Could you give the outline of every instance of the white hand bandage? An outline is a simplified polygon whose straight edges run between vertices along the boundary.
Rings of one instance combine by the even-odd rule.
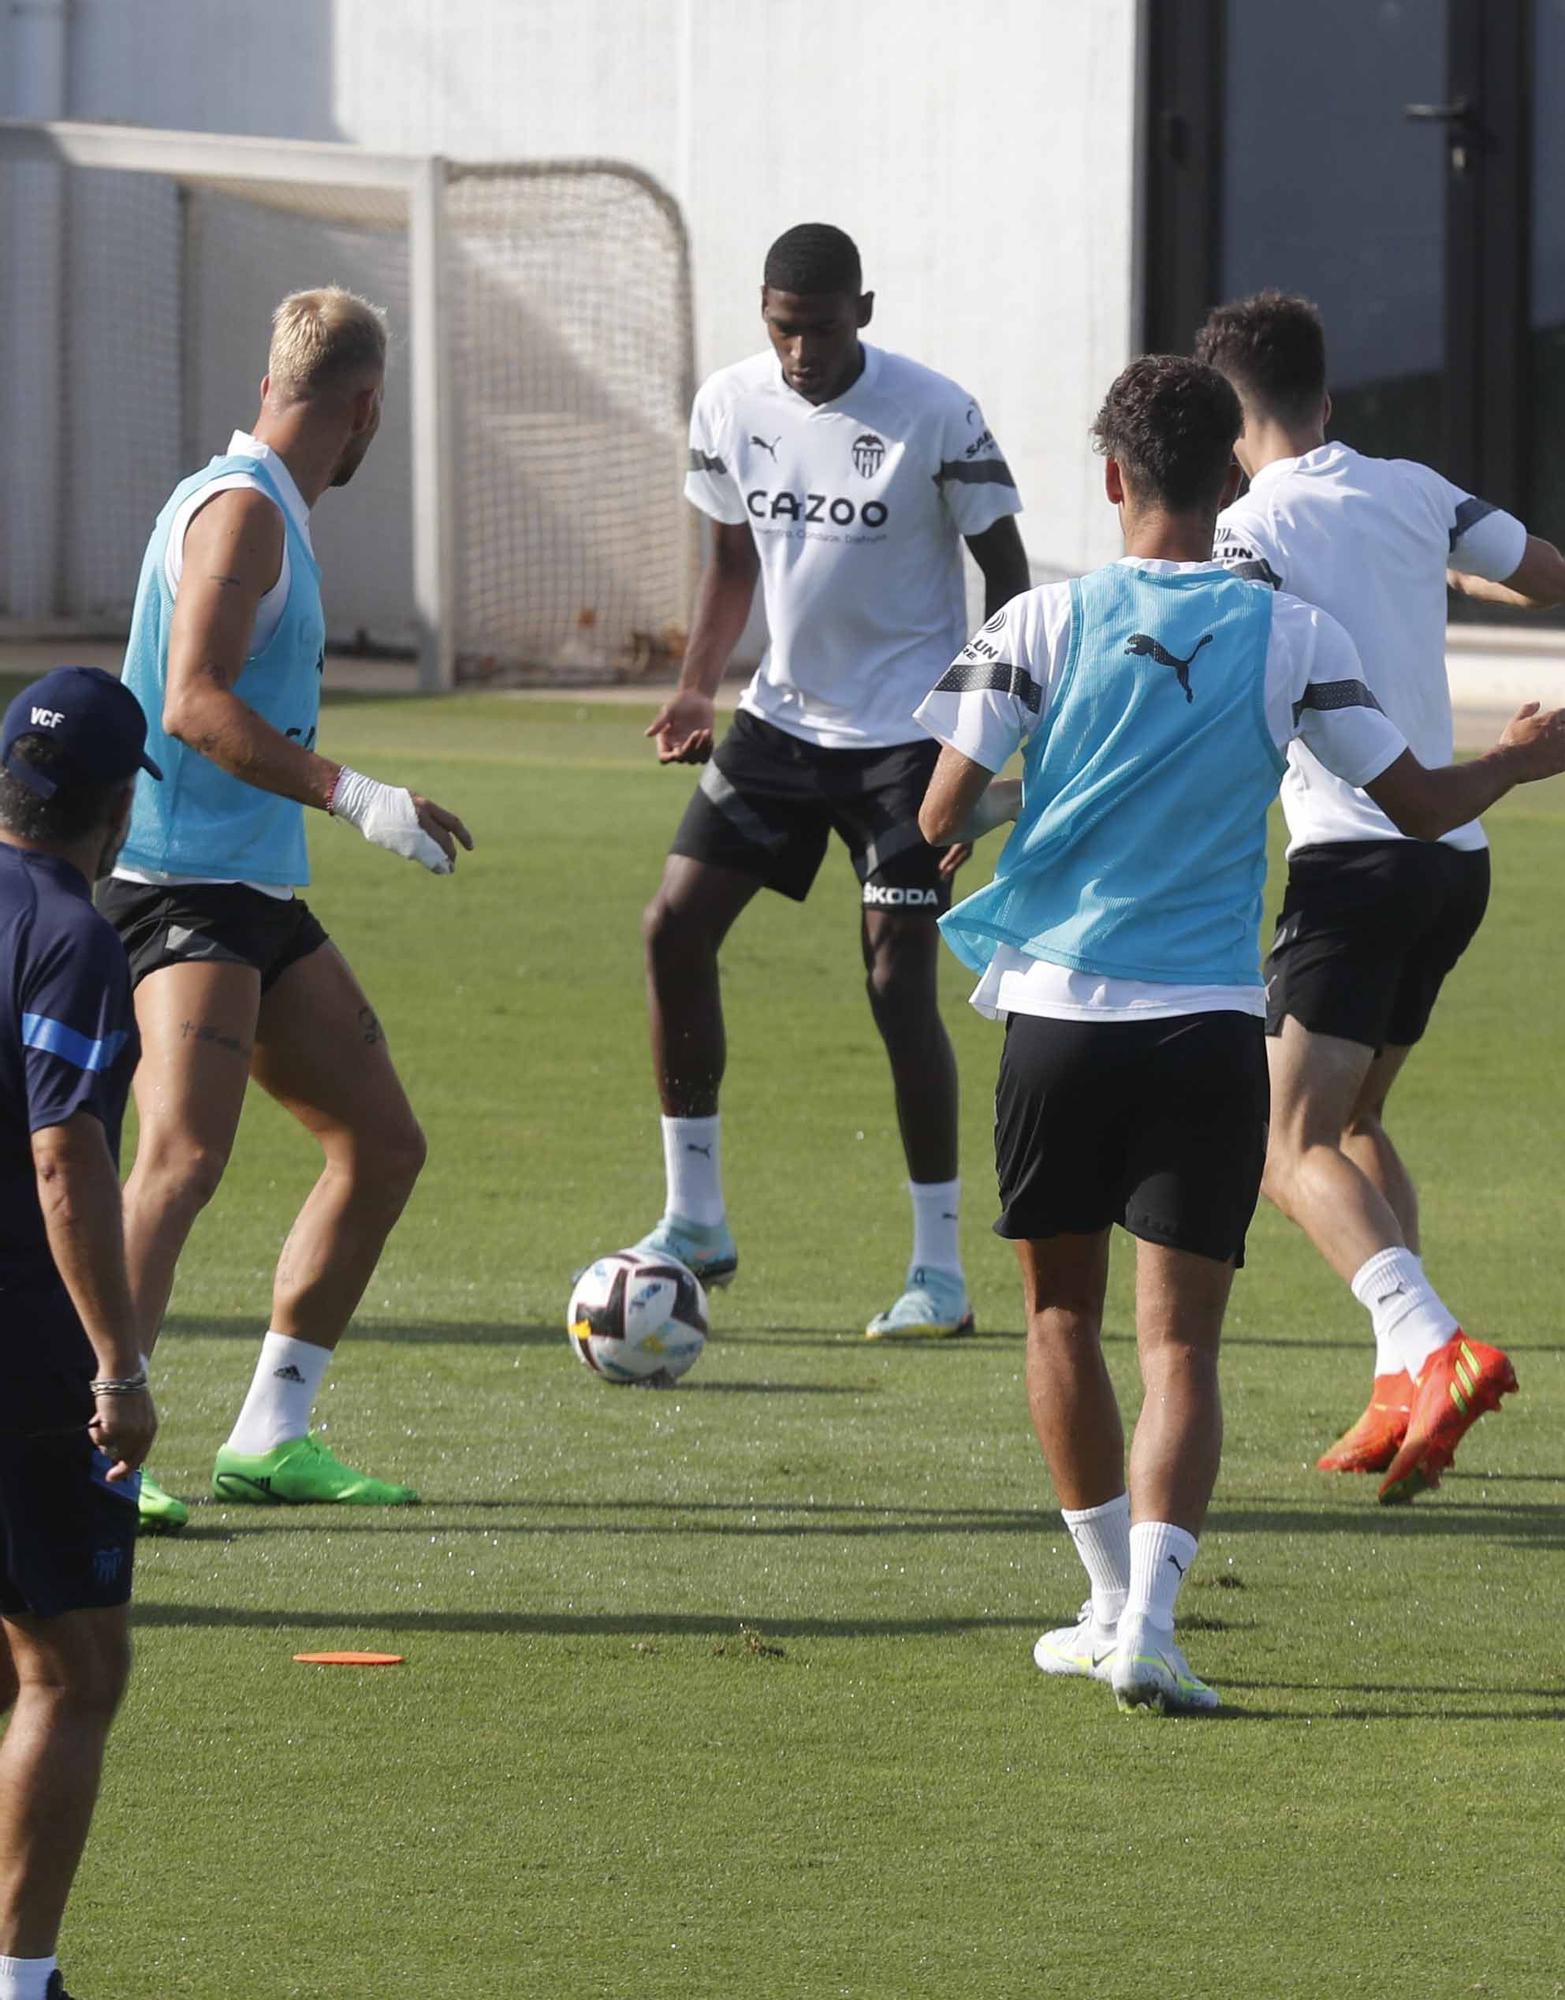
[[[452,864],[437,842],[420,826],[413,796],[407,789],[387,785],[343,766],[328,806],[329,813],[354,825],[368,841],[443,876],[452,872]]]

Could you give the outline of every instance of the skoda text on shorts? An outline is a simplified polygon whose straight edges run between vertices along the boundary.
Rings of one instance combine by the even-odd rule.
[[[1386,1099],[1426,1026],[1440,989],[1482,922],[1490,886],[1487,840],[1476,818],[1430,842],[1405,837],[1365,791],[1327,769],[1304,740],[1293,742],[1283,789],[1290,873],[1266,971],[1272,1114],[1265,1192],[1301,1226],[1371,1315],[1376,1357],[1368,1407],[1319,1461],[1323,1469],[1381,1474],[1381,1500],[1397,1503],[1438,1482],[1465,1430],[1516,1383],[1509,1361],[1496,1349],[1467,1336],[1424,1272],[1415,1184],[1385,1126]],[[1324,436],[1330,415],[1323,327],[1308,301],[1268,292],[1215,310],[1200,333],[1197,350],[1230,378],[1246,420],[1235,451],[1251,485],[1218,519],[1216,553],[1222,561],[1329,610],[1355,641],[1382,705],[1424,763],[1448,762],[1454,738],[1444,655],[1447,575],[1464,593],[1537,608],[1565,601],[1565,561],[1517,520],[1416,462],[1372,459]]]
[[[705,764],[646,919],[653,1050],[664,1121],[666,1213],[639,1248],[680,1257],[707,1283],[728,1283],[738,1266],[720,1179],[718,1100],[726,1059],[717,956],[729,928],[761,887],[803,900],[835,832],[848,846],[861,886],[861,945],[872,1012],[890,1061],[914,1211],[914,1241],[903,1293],[868,1325],[870,1335],[959,1333],[972,1325],[958,1238],[957,1084],[953,1054],[937,1009],[935,924],[965,849],[931,847],[916,824],[934,753],[912,714],[964,630],[963,540],[983,572],[989,612],[1027,586],[1012,476],[975,400],[942,375],[860,340],[874,310],[852,241],[826,224],[790,229],[768,252],[760,301],[769,349],[708,379],[694,401],[686,495],[710,519],[712,539],[679,686],[648,729],[663,762]],[[748,617],[757,576],[762,582],[770,642],[729,733],[713,755],[714,694]]]
[[[1028,1315],[1028,1381],[1033,1420],[1091,1589],[1078,1625],[1042,1634],[1034,1653],[1041,1669],[1109,1680],[1122,1705],[1187,1711],[1217,1704],[1174,1642],[1175,1607],[1215,1483],[1222,1440],[1217,1361],[1222,1318],[1261,1181],[1268,1111],[1258,934],[1268,809],[1295,737],[1345,782],[1363,786],[1400,829],[1430,839],[1464,822],[1515,784],[1565,769],[1565,713],[1519,715],[1495,751],[1463,767],[1425,768],[1375,698],[1352,640],[1328,614],[1211,560],[1214,518],[1236,490],[1240,403],[1220,374],[1193,361],[1153,355],[1131,365],[1112,386],[1096,423],[1109,500],[1120,510],[1126,557],[1080,580],[1029,592],[985,625],[918,712],[944,745],[920,819],[932,842],[957,837],[980,814],[993,777],[1019,749],[1025,775],[997,810],[1017,816],[992,881],[941,920],[948,941],[979,978],[973,1004],[1007,1022],[995,1115],[1003,1234],[1016,1241]],[[1100,1347],[1110,1228],[1117,1223],[1138,1238],[1137,1336],[1146,1395],[1126,1468],[1121,1420]]]
[[[251,1077],[297,1118],[323,1151],[322,1171],[282,1250],[254,1381],[214,1469],[214,1489],[228,1501],[407,1503],[410,1489],[352,1472],[308,1433],[314,1396],[423,1163],[424,1143],[367,995],[295,890],[309,879],[303,817],[308,806],[352,823],[373,843],[442,875],[471,840],[458,818],[426,799],[344,768],[316,752],[325,634],[320,575],[310,540],[310,513],[326,490],[347,484],[375,438],[385,385],[386,326],[378,310],[343,291],[293,294],[277,308],[256,425],[175,489],[156,521],[143,564],[125,665],[168,782],[140,786],[121,863],[99,899],[130,955],[143,1048],[135,1085],[141,1136],[125,1195],[128,1272],[144,1349],[154,1346],[187,1233],[222,1177]],[[142,1500],[148,1528],[181,1526],[184,1507],[154,1488]]]

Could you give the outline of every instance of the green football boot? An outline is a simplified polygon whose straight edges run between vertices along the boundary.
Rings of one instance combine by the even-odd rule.
[[[418,1496],[414,1489],[371,1478],[343,1464],[314,1435],[288,1441],[263,1454],[242,1454],[225,1445],[217,1454],[212,1479],[214,1495],[229,1502],[260,1505],[335,1504],[371,1506],[399,1506],[417,1504]]]
[[[186,1504],[167,1493],[143,1467],[141,1472],[138,1500],[138,1517],[139,1533],[146,1535],[168,1535],[178,1533],[188,1525],[189,1511]]]

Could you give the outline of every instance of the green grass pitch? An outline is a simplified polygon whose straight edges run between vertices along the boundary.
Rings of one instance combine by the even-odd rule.
[[[561,1328],[570,1272],[656,1217],[662,1177],[645,1037],[637,923],[690,780],[654,767],[640,708],[494,697],[333,703],[322,736],[333,752],[462,810],[482,843],[452,883],[428,879],[325,824],[314,828],[315,904],[371,989],[433,1144],[428,1172],[327,1383],[320,1412],[334,1446],[425,1494],[412,1512],[248,1512],[203,1499],[183,1540],[143,1545],[137,1577],[138,1662],[63,1946],[70,1986],[89,2000],[576,2000],[761,1994],[806,2000],[1036,1996],[1533,1996],[1565,1993],[1560,1799],[1565,1786],[1565,1366],[1561,1353],[1565,788],[1512,800],[1495,816],[1496,906],[1402,1089],[1396,1126],[1423,1181],[1430,1269],[1475,1329],[1511,1348],[1524,1393],[1474,1433],[1445,1489],[1400,1515],[1376,1510],[1371,1483],[1317,1475],[1312,1457],[1359,1408],[1371,1359],[1362,1315],[1297,1234],[1263,1213],[1229,1319],[1225,1472],[1184,1607],[1189,1654],[1230,1705],[1211,1723],[1122,1719],[1101,1686],[1045,1682],[1029,1659],[1037,1630],[1072,1616],[1084,1589],[1025,1419],[1017,1280],[991,1218],[988,1098],[1000,1043],[947,963],[948,1013],[964,1067],[967,1246],[982,1334],[958,1346],[867,1348],[858,1330],[897,1289],[909,1230],[888,1083],[860,985],[855,888],[839,849],[804,909],[763,897],[730,941],[726,1159],[743,1269],[696,1374],[674,1395],[608,1390],[572,1360]],[[190,1245],[160,1361],[162,1479],[198,1495],[250,1372],[278,1244],[314,1170],[308,1142],[252,1101],[227,1182]],[[1110,1360],[1134,1410],[1127,1243],[1119,1244],[1110,1319]],[[301,1668],[291,1654],[331,1646],[404,1651],[407,1665],[380,1673]]]

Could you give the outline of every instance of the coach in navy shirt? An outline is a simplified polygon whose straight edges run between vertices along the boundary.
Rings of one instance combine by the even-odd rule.
[[[117,1161],[120,1127],[138,1047],[124,947],[91,902],[93,881],[107,873],[125,833],[136,771],[160,775],[145,754],[145,716],[131,692],[102,670],[66,666],[49,673],[13,700],[0,727],[0,1700],[15,1708],[0,1744],[0,2000],[68,2000],[54,1957],[58,1930],[95,1801],[105,1742],[129,1666],[128,1617],[140,1467],[157,1429],[126,1280]]]

